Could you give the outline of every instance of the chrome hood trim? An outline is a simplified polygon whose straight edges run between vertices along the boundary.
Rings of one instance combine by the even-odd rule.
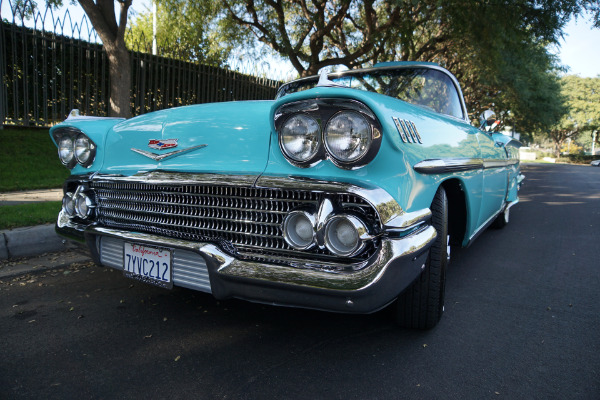
[[[177,156],[197,149],[203,148],[207,146],[206,144],[200,144],[202,145],[195,146],[188,148],[174,151],[167,153],[162,154],[158,154],[143,150],[134,148],[131,148],[132,151],[152,159],[158,162],[163,160]]]

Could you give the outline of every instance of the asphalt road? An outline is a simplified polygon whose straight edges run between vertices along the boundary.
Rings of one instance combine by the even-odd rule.
[[[488,230],[469,248],[454,252],[448,276],[446,312],[439,325],[433,330],[425,332],[397,329],[384,312],[366,316],[344,315],[259,305],[237,301],[217,302],[209,295],[182,289],[168,291],[128,281],[118,272],[83,263],[0,282],[0,398],[161,399],[600,399],[600,168],[563,165],[527,165],[523,167],[527,179],[521,193],[521,203],[512,209],[510,223],[504,230]]]

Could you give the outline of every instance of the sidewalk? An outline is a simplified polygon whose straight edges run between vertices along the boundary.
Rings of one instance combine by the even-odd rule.
[[[35,256],[43,253],[60,251],[65,249],[63,241],[54,231],[54,224],[43,225],[5,230],[0,230],[0,260]],[[45,189],[28,191],[0,193],[0,206],[23,204],[36,202],[55,201],[62,201],[62,189]]]
[[[34,202],[57,201],[61,201],[63,196],[62,189],[45,189],[41,190],[37,190],[13,192],[0,193],[0,206],[10,205],[25,204]]]

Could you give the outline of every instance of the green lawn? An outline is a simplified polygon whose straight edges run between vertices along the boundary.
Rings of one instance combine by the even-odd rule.
[[[6,128],[0,131],[0,139],[2,144],[0,148],[0,192],[50,188],[61,188],[63,182],[69,175],[69,171],[59,161],[56,148],[51,140],[47,129],[28,129]]]
[[[61,202],[44,202],[42,203],[34,203],[19,205],[14,205],[0,206],[0,230],[6,229],[10,229],[19,227],[30,226],[55,222],[62,205]]]

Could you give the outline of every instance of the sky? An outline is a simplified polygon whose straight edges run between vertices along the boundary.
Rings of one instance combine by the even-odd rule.
[[[600,29],[592,27],[589,15],[577,20],[573,19],[568,23],[564,32],[564,38],[559,49],[553,49],[553,52],[559,56],[562,64],[569,67],[568,73],[578,75],[582,77],[596,77],[600,75]]]
[[[559,46],[550,50],[559,57],[561,64],[568,67],[568,74],[574,74],[584,77],[598,77],[600,74],[600,29],[594,28],[593,29],[589,14],[577,19],[573,19],[568,23],[564,32],[564,37]],[[66,9],[68,9],[73,21],[80,21],[83,15],[83,11],[79,5],[73,5],[67,0],[64,7],[54,14],[60,16],[64,15]],[[151,0],[134,0],[132,6],[133,12],[144,12],[151,3]],[[2,18],[6,18],[10,15],[9,0],[0,0],[1,4],[1,12]],[[43,0],[38,0],[38,3],[43,4]]]

